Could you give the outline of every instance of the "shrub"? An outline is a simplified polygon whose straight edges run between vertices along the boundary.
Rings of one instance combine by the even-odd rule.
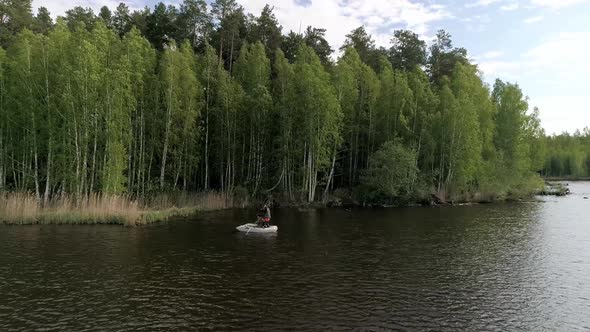
[[[369,167],[361,178],[360,195],[366,200],[372,202],[399,200],[405,200],[412,194],[418,171],[416,164],[416,154],[414,150],[406,148],[398,140],[385,142],[370,158],[369,163]]]

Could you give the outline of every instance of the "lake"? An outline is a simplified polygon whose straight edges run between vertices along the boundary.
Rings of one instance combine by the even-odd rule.
[[[254,329],[259,330],[437,330],[570,331],[590,329],[590,199],[590,182],[572,182],[570,196],[544,198],[539,202],[446,207],[301,211],[289,209],[274,209],[272,222],[280,227],[277,235],[237,234],[234,227],[253,220],[254,211],[236,210],[204,214],[189,221],[179,221],[137,228],[111,226],[0,226],[0,331],[62,330],[75,331],[114,330],[147,331],[211,329],[216,330]]]

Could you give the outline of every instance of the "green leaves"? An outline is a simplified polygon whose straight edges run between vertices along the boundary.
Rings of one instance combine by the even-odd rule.
[[[196,69],[195,58],[191,46],[185,41],[178,50],[173,42],[164,52],[160,66],[161,87],[164,112],[164,119],[162,157],[160,172],[160,187],[164,188],[166,180],[166,170],[168,159],[168,151],[173,155],[173,166],[176,170],[178,179],[180,173],[190,174],[188,167],[192,170],[194,169],[195,146],[199,136],[199,131],[195,129],[202,105],[202,89],[196,75]],[[192,165],[186,162],[191,157]],[[186,155],[189,150],[191,155]]]
[[[426,43],[418,38],[420,37],[415,33],[409,30],[396,30],[391,41],[392,46],[390,50],[390,58],[394,68],[412,72],[417,66],[424,66],[426,63]]]
[[[92,11],[77,6],[53,24],[47,11],[42,9],[34,20],[28,7],[11,8],[10,19],[0,33],[6,51],[0,48],[0,188],[33,191],[40,197],[66,191],[80,197],[95,192],[144,196],[162,191],[216,189],[228,192],[239,186],[255,196],[281,190],[290,198],[312,202],[321,190],[326,197],[333,188],[369,188],[371,200],[405,200],[417,191],[461,195],[472,191],[517,192],[538,182],[534,172],[543,169],[548,174],[589,175],[590,156],[588,133],[575,136],[546,138],[540,124],[538,111],[529,112],[527,99],[517,85],[498,81],[491,92],[469,60],[465,49],[453,46],[450,34],[440,30],[427,55],[425,43],[412,31],[395,31],[390,50],[378,46],[362,26],[347,34],[342,56],[335,60],[324,29],[309,27],[301,34],[291,32],[285,37],[271,7],[266,5],[259,17],[247,15],[235,0],[216,0],[209,14],[205,0],[185,0],[179,8],[158,4],[154,9],[132,12],[123,3],[115,10],[103,8],[98,19]]]
[[[416,166],[416,152],[406,147],[398,140],[385,142],[370,158],[370,166],[364,173],[362,180],[362,184],[368,189],[370,201],[379,201],[380,196],[390,202],[395,199],[406,198],[413,193],[413,188],[419,170]]]

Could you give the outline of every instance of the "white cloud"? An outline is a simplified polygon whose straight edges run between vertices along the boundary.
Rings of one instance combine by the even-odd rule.
[[[524,53],[524,59],[530,66],[539,68],[550,65],[558,72],[565,74],[590,74],[590,64],[587,60],[587,55],[590,51],[590,47],[587,43],[590,38],[590,32],[571,32],[567,33],[561,33]]]
[[[517,73],[521,70],[522,66],[519,62],[512,61],[496,60],[480,60],[482,61],[477,61],[478,67],[483,73],[487,81],[492,82],[495,78],[499,77],[503,79],[514,80],[518,77]]]
[[[584,3],[589,3],[590,1],[590,0],[531,0],[531,3],[536,6],[547,7],[554,9],[557,9],[567,7]]]
[[[470,8],[477,7],[481,7],[488,6],[492,4],[501,2],[504,0],[479,0],[474,2],[465,4],[465,7]]]
[[[590,126],[590,97],[586,91],[587,78],[590,77],[590,64],[587,60],[587,55],[590,51],[590,44],[585,42],[590,39],[590,32],[577,32],[561,33],[551,36],[539,45],[529,49],[513,60],[505,60],[504,55],[497,51],[488,52],[476,57],[475,61],[483,72],[485,80],[491,83],[496,77],[511,81],[525,82],[521,89],[526,93],[533,87],[535,92],[531,95],[529,104],[531,109],[536,105],[540,109],[542,123],[548,134],[559,133],[565,130],[572,131]]]
[[[275,15],[283,27],[285,33],[290,30],[299,31],[299,27],[305,28],[310,25],[314,27],[326,29],[326,37],[334,49],[338,49],[344,42],[346,33],[364,24],[369,33],[373,36],[377,44],[384,46],[388,45],[394,28],[405,27],[411,29],[426,39],[430,31],[430,23],[451,17],[443,5],[429,5],[409,0],[373,0],[369,1],[359,0],[349,0],[345,2],[338,0],[312,0],[307,6],[300,6],[293,0],[275,0],[273,3]],[[245,0],[240,2],[247,11],[257,15],[269,0]]]
[[[470,2],[464,5],[466,8],[483,7],[489,6],[495,4],[504,3],[500,8],[501,10],[508,11],[512,11],[518,9],[522,7],[524,8],[545,7],[553,9],[558,9],[585,3],[590,3],[590,0],[530,0],[525,4],[519,4],[517,0],[475,0],[477,1]]]
[[[490,51],[484,53],[480,56],[478,57],[481,59],[492,59],[500,57],[504,55],[504,52],[500,51]]]
[[[534,17],[530,17],[523,20],[524,23],[529,24],[541,21],[542,19],[543,21],[544,16],[532,16]]]
[[[112,0],[33,0],[32,7],[35,12],[40,7],[46,7],[49,11],[52,17],[63,16],[67,10],[71,9],[77,6],[80,6],[84,8],[91,8],[97,15],[101,7],[106,5],[112,11],[122,2],[128,5],[131,10],[141,9],[145,6],[137,0],[130,1]]]
[[[482,15],[474,15],[470,17],[462,18],[461,21],[466,22],[464,29],[473,33],[477,33],[485,31],[488,27],[492,20],[490,16],[486,14]]]
[[[554,84],[561,82],[585,81],[590,75],[590,64],[587,60],[587,55],[590,51],[590,44],[585,42],[590,39],[590,32],[568,32],[554,35],[542,43],[522,53],[518,58],[511,60],[498,59],[505,55],[498,51],[491,51],[474,58],[475,61],[486,76],[515,77],[534,74],[542,74],[542,80]]]
[[[505,5],[503,5],[499,8],[504,11],[513,11],[518,9],[519,8],[519,4],[516,2],[512,2],[514,3],[510,3]]]
[[[388,45],[394,29],[402,27],[410,29],[419,34],[424,39],[430,38],[432,33],[429,29],[431,23],[451,16],[444,6],[439,4],[426,4],[413,0],[372,0],[368,1],[360,0],[312,0],[304,6],[299,4],[294,0],[275,0],[270,2],[274,7],[274,12],[283,28],[283,32],[287,33],[291,30],[296,32],[309,26],[326,29],[326,36],[332,47],[337,50],[343,43],[347,33],[364,24],[368,32],[372,34],[378,45],[383,46]],[[33,8],[44,6],[48,8],[53,17],[64,14],[66,10],[70,9],[76,6],[91,7],[97,14],[102,5],[107,5],[113,11],[121,0],[33,0]],[[237,0],[248,12],[258,15],[268,0]],[[132,10],[144,7],[145,1],[140,0],[124,1]],[[182,0],[173,0],[170,2],[178,4]]]
[[[583,130],[584,127],[590,126],[589,116],[590,110],[590,96],[574,95],[556,95],[552,96],[531,96],[529,102],[530,109],[538,105],[540,112],[540,116],[541,122],[547,134],[559,134],[567,129],[571,133],[577,129]]]

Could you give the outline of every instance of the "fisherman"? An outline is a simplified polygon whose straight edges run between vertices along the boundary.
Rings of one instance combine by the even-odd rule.
[[[257,216],[258,219],[257,224],[261,227],[266,228],[270,226],[271,214],[270,210],[269,205],[270,204],[266,203],[264,205]]]

